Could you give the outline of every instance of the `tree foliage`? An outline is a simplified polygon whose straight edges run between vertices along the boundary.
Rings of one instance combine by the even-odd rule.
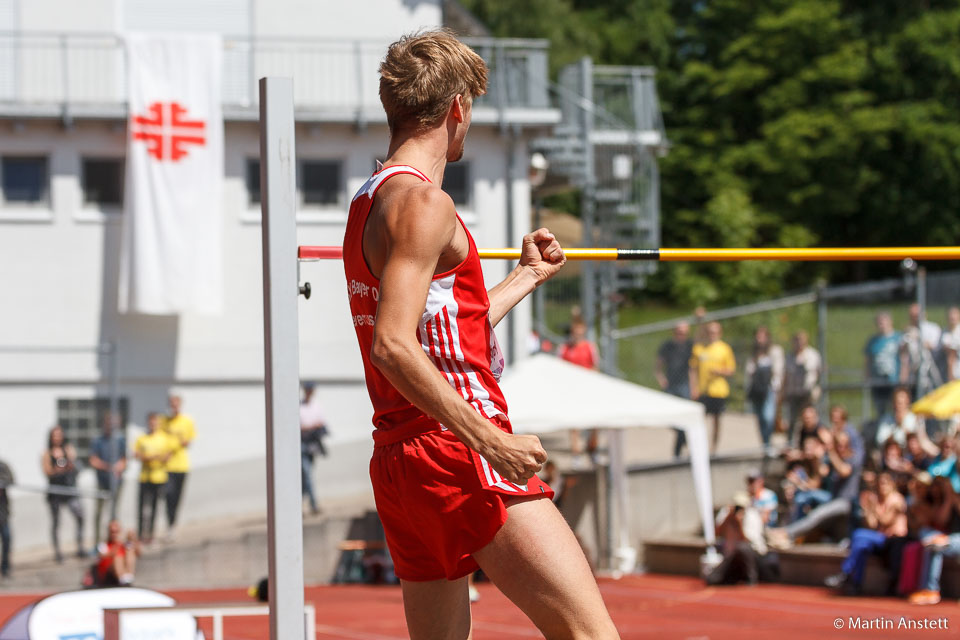
[[[548,37],[554,70],[585,54],[602,64],[655,65],[665,123],[672,148],[661,162],[663,246],[794,246],[939,245],[960,244],[960,0],[588,0],[532,0],[522,5],[504,0],[470,0],[464,3],[499,36]],[[819,276],[844,279],[868,277],[896,267],[869,264],[809,265],[746,263],[670,265],[653,280],[651,289],[685,302],[717,303],[775,294],[785,288],[806,285]]]

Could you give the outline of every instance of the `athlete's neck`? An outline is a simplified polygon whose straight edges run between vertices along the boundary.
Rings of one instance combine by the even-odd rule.
[[[442,124],[431,129],[414,133],[402,131],[395,131],[391,137],[388,152],[388,157],[385,166],[396,165],[409,165],[421,171],[436,185],[442,185],[446,163],[450,160],[452,137],[456,130]]]

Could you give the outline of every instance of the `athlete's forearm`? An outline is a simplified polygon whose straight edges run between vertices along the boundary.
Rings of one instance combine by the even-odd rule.
[[[495,327],[499,322],[511,309],[536,288],[538,278],[531,268],[518,265],[505,279],[488,291],[488,296],[490,304],[489,317],[491,325]]]
[[[404,397],[419,409],[446,427],[467,446],[483,455],[504,435],[502,431],[477,413],[463,397],[459,395],[427,357],[417,341],[375,336],[371,357],[372,362]]]

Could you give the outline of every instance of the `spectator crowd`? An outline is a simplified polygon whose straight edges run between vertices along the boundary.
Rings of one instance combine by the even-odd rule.
[[[73,521],[75,555],[79,558],[96,557],[96,561],[84,577],[84,586],[126,585],[132,583],[134,570],[142,546],[154,542],[158,509],[161,504],[165,507],[167,542],[174,539],[178,514],[190,465],[188,449],[196,434],[194,420],[181,411],[182,399],[178,394],[169,394],[167,413],[152,412],[147,415],[147,432],[137,438],[129,451],[119,414],[108,412],[103,416],[100,434],[89,443],[89,454],[83,459],[61,425],[55,425],[47,432],[45,449],[40,460],[40,466],[47,479],[46,500],[50,515],[50,537],[55,561],[62,564],[64,556],[60,540],[61,515],[65,510]],[[11,538],[10,529],[11,508],[6,489],[15,482],[9,465],[0,461],[0,576],[7,578],[10,573]],[[117,517],[117,506],[123,492],[125,472],[130,458],[139,461],[137,512],[137,528],[125,530]],[[87,466],[95,472],[97,490],[94,495],[93,532],[93,551],[88,546],[85,528],[90,522],[80,499],[86,494],[78,486],[78,474]]]
[[[898,424],[902,409],[897,409],[894,402],[894,390],[905,386],[912,400],[945,382],[960,379],[960,307],[951,307],[947,312],[947,324],[944,328],[924,318],[919,304],[911,304],[908,311],[909,321],[902,331],[896,330],[889,312],[879,312],[876,317],[876,332],[864,344],[865,384],[869,388],[873,417],[867,429],[890,429],[890,424]],[[762,325],[756,328],[742,371],[745,405],[756,417],[759,436],[766,453],[772,456],[780,453],[772,444],[774,433],[782,431],[789,446],[798,448],[805,407],[820,404],[824,363],[821,353],[811,344],[809,335],[803,329],[794,333],[786,349],[773,341],[769,328]],[[712,425],[712,444],[715,451],[720,433],[722,416],[726,411],[738,365],[732,347],[723,339],[723,328],[719,322],[704,322],[705,311],[699,307],[695,312],[696,323],[693,330],[688,322],[679,322],[674,326],[672,336],[659,345],[654,366],[654,375],[662,391],[679,397],[701,401]],[[682,454],[685,444],[683,433],[678,430],[674,450],[675,458]]]
[[[957,464],[960,441],[956,421],[938,421],[911,412],[918,388],[959,379],[960,308],[949,308],[946,329],[924,319],[918,305],[910,306],[908,326],[902,331],[895,330],[890,315],[884,311],[876,315],[876,333],[865,342],[864,356],[873,414],[859,428],[850,423],[846,407],[834,404],[824,416],[817,407],[820,358],[800,332],[794,336],[791,353],[785,356],[770,342],[767,328],[758,328],[746,373],[747,396],[756,413],[763,443],[768,447],[778,404],[784,413],[787,446],[773,454],[783,462],[779,472],[765,474],[774,484],[768,489],[760,472],[750,473],[745,490],[717,515],[717,528],[723,560],[706,574],[708,582],[720,583],[744,580],[755,582],[775,574],[776,551],[807,543],[830,541],[846,552],[841,571],[825,580],[826,585],[846,594],[862,594],[869,557],[880,556],[888,579],[882,590],[888,594],[907,597],[914,605],[940,602],[940,584],[945,558],[960,556],[960,471]]]

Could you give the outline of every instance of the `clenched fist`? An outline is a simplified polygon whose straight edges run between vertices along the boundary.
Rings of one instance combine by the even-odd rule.
[[[566,261],[562,247],[551,232],[545,228],[540,228],[524,236],[521,251],[520,265],[532,269],[536,276],[538,286],[556,274]]]
[[[516,484],[524,484],[540,470],[547,457],[538,437],[534,435],[516,435],[500,432],[500,436],[479,452],[503,478]]]

